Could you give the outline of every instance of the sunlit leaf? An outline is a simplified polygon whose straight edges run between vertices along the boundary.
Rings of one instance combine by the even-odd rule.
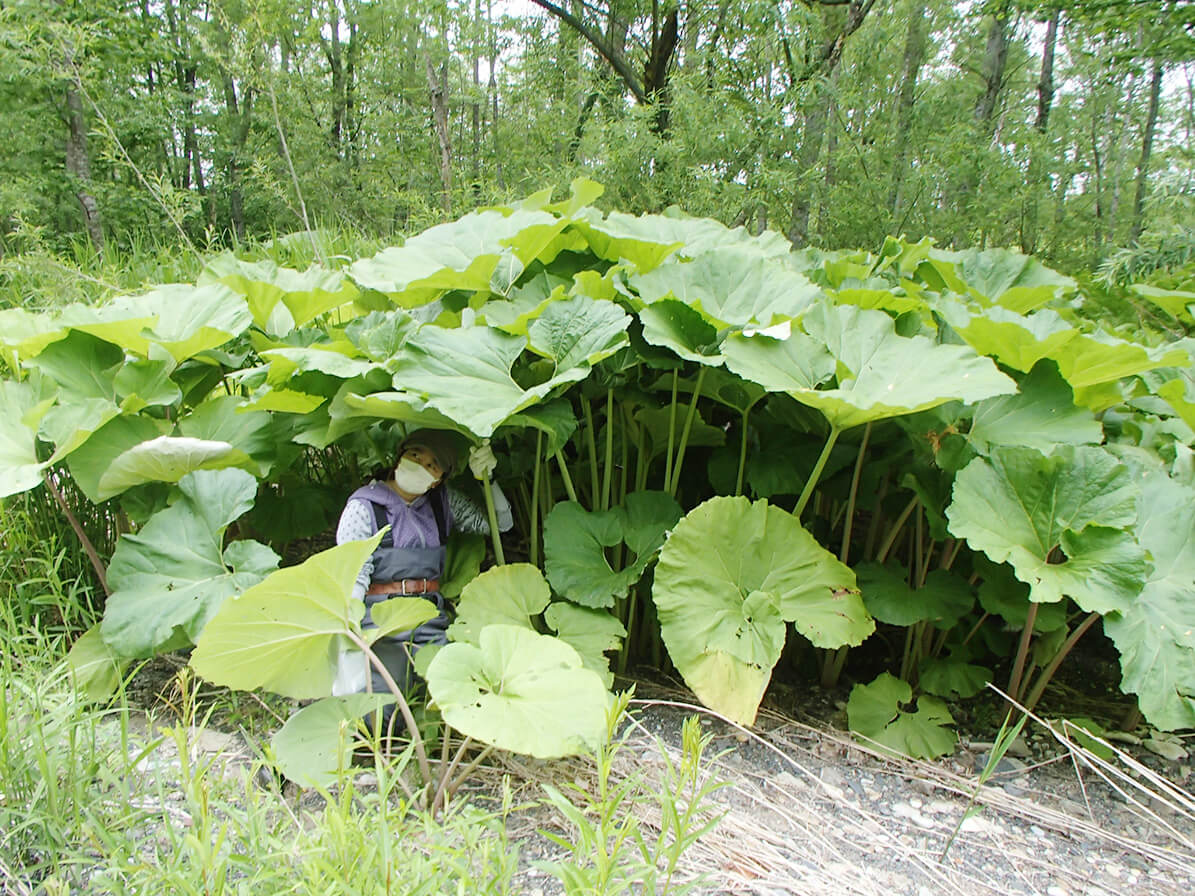
[[[189,663],[199,675],[214,683],[245,690],[264,688],[296,700],[329,696],[335,675],[337,653],[345,632],[359,630],[365,607],[350,594],[362,564],[379,543],[382,532],[370,539],[350,541],[315,555],[300,565],[277,570],[224,603],[203,630]]]
[[[494,624],[481,629],[478,644],[452,643],[440,650],[428,666],[427,679],[430,696],[449,725],[474,739],[499,748],[540,758],[552,758],[589,752],[599,747],[606,738],[606,715],[609,697],[599,674],[584,668],[579,654],[564,641],[517,626]]]
[[[705,502],[678,522],[661,551],[652,593],[668,653],[691,688],[706,705],[742,723],[752,722],[784,640],[784,620],[790,621],[818,647],[833,647],[860,643],[875,629],[856,588],[854,574],[815,541],[794,516],[761,500],[753,504],[745,498],[718,497]]]

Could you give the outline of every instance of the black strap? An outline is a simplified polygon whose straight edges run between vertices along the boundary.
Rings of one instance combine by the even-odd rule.
[[[448,533],[446,515],[446,506],[447,495],[439,485],[428,497],[435,519],[441,547],[447,543]],[[385,506],[370,500],[375,520],[375,533],[389,524]],[[379,546],[394,547],[392,528],[383,538]]]
[[[441,484],[429,497],[436,523],[440,541],[440,545],[446,545],[448,534],[445,508],[447,501],[447,492]]]
[[[389,524],[388,521],[385,506],[377,502],[369,501],[373,510],[375,521],[375,532],[380,531]],[[379,546],[393,547],[393,529],[390,529],[382,539]]]

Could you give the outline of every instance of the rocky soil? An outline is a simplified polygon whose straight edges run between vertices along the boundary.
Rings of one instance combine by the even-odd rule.
[[[1139,745],[1114,744],[1120,752],[1107,764],[1036,725],[981,788],[977,777],[990,758],[991,745],[964,738],[953,755],[928,764],[892,759],[853,742],[843,733],[815,720],[800,721],[766,710],[749,732],[702,713],[701,728],[710,737],[708,774],[727,784],[709,802],[721,821],[687,853],[680,870],[685,879],[703,878],[697,892],[708,894],[968,894],[1040,894],[1044,896],[1195,893],[1195,801],[1190,759],[1174,751],[1168,760]],[[643,775],[647,795],[662,778],[666,756],[677,762],[682,720],[698,710],[683,704],[684,694],[640,686],[634,721],[615,765],[617,775]],[[543,806],[514,813],[508,820],[509,835],[522,847],[517,887],[529,896],[561,894],[559,883],[532,863],[563,858],[566,852],[540,832],[546,830],[573,836],[555,810]],[[510,775],[525,802],[542,796],[541,783],[591,782],[592,764],[578,760],[543,764],[511,757],[481,773],[465,798],[488,802],[504,774]],[[210,730],[193,732],[194,749],[219,756],[230,774],[249,775],[256,754],[239,736]],[[141,762],[155,775],[168,776],[179,767],[168,738]],[[640,823],[649,831],[657,822],[648,799],[635,804]],[[313,798],[290,787],[283,794],[296,807]],[[181,823],[175,808],[163,806],[163,822]],[[362,771],[357,786],[370,787],[370,772]]]

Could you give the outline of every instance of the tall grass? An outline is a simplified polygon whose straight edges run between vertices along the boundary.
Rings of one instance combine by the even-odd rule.
[[[503,814],[460,805],[436,822],[409,809],[394,786],[398,770],[379,769],[367,786],[349,777],[334,794],[310,795],[299,803],[253,784],[256,765],[248,756],[218,757],[200,751],[197,740],[216,712],[228,717],[245,709],[232,698],[223,703],[198,687],[184,670],[173,707],[155,716],[129,704],[123,694],[108,708],[85,702],[74,690],[65,657],[71,641],[97,619],[90,583],[62,576],[65,547],[53,540],[21,539],[33,524],[28,515],[10,501],[4,508],[5,538],[0,544],[0,882],[0,891],[11,894],[87,892],[121,894],[166,893],[510,893],[519,851],[506,838]]]

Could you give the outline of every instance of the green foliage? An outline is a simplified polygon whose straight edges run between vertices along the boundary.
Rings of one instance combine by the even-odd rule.
[[[921,696],[916,702],[916,710],[903,709],[913,698],[912,688],[905,682],[885,673],[869,684],[858,684],[852,689],[847,706],[848,719],[852,731],[896,753],[917,758],[930,759],[953,751],[957,736],[948,727],[953,725],[953,718],[943,702],[933,697]]]
[[[286,571],[252,588],[277,562],[264,546],[236,536],[261,525],[274,543],[287,537],[251,506],[258,490],[273,503],[305,483],[294,462],[330,464],[347,477],[389,461],[403,431],[425,424],[492,441],[505,460],[497,473],[516,504],[517,531],[493,545],[535,560],[475,576],[481,559],[466,550],[453,577],[462,598],[452,646],[421,666],[443,670],[456,723],[512,745],[493,708],[473,719],[465,709],[505,674],[522,675],[511,645],[551,644],[567,674],[610,683],[606,652],[622,642],[621,665],[667,647],[671,660],[702,699],[740,721],[752,719],[787,637],[788,622],[822,651],[858,645],[879,621],[907,629],[900,671],[941,691],[972,691],[984,658],[953,653],[955,626],[994,627],[972,615],[971,575],[984,608],[1026,631],[1016,668],[1023,671],[1034,636],[1039,665],[1069,645],[1065,606],[1129,621],[1165,550],[1148,549],[1137,509],[1146,472],[1172,484],[1189,479],[1189,345],[1108,336],[1066,309],[1076,284],[1022,255],[1000,250],[954,253],[890,238],[878,252],[785,253],[776,240],[681,215],[603,215],[586,204],[601,188],[579,180],[570,199],[553,205],[547,195],[469,215],[348,266],[346,275],[318,265],[303,271],[223,256],[189,313],[155,308],[190,287],[143,290],[136,298],[40,316],[18,315],[2,340],[7,358],[5,451],[13,460],[9,490],[34,487],[49,461],[63,460],[86,495],[118,499],[131,524],[114,551],[104,640],[122,657],[201,642],[195,660],[206,674],[246,673],[236,685],[326,695],[342,638],[359,638],[347,589],[361,559],[329,560],[340,572]],[[280,634],[273,657],[255,672],[248,658],[262,639],[232,608],[306,607],[307,589],[325,592],[330,603],[299,649]],[[1117,640],[1134,688],[1145,633],[1130,621]],[[1160,653],[1179,682],[1193,649],[1180,639]],[[823,679],[832,681],[848,655],[822,654]],[[231,614],[208,643],[203,628],[218,606]],[[865,563],[861,597],[852,570],[835,556]],[[767,503],[796,497],[795,515]],[[521,633],[485,634],[494,624],[517,626]]]

